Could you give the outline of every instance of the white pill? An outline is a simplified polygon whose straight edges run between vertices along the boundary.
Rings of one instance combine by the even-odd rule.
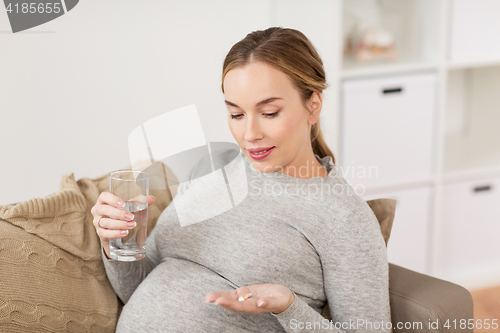
[[[245,300],[243,296],[240,296],[238,299],[238,301],[244,301]]]

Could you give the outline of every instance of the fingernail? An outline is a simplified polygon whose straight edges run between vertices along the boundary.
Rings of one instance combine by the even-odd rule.
[[[128,234],[128,230],[123,230],[122,229],[121,234],[126,235]]]
[[[259,301],[258,303],[258,307],[260,307],[266,304],[265,303],[264,301]]]
[[[156,197],[155,196],[151,196],[155,199],[156,201]]]
[[[128,221],[127,226],[132,227],[136,227],[136,222],[135,221],[133,222],[129,222]]]
[[[125,205],[125,203],[121,200],[120,200],[117,202],[118,206],[123,208]]]
[[[125,217],[130,220],[132,220],[134,217],[135,216],[131,213],[126,213]]]

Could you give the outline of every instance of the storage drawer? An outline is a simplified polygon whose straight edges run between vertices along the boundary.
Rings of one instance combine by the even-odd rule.
[[[397,200],[395,216],[387,248],[389,262],[393,263],[427,275],[427,255],[429,246],[428,235],[430,213],[431,187],[421,187],[416,189],[385,192],[361,196],[366,200],[382,198],[391,198]]]
[[[344,177],[350,184],[378,185],[395,182],[415,180],[430,177],[432,173],[433,139],[434,119],[436,92],[436,73],[426,73],[416,75],[346,81],[343,85],[342,130],[341,156],[340,163]]]
[[[500,9],[500,1],[496,0],[453,0],[451,4],[451,14],[450,49],[449,56],[451,62],[458,62],[500,60],[500,55],[500,23],[499,17]]]
[[[487,273],[500,272],[500,178],[490,178],[481,180],[450,184],[444,185],[441,199],[442,204],[439,211],[439,228],[437,233],[436,266],[441,276],[463,278],[468,278],[474,275],[485,278]]]

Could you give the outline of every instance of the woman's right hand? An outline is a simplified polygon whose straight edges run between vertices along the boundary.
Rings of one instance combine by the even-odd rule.
[[[93,224],[100,239],[108,259],[110,259],[109,248],[109,243],[110,239],[123,238],[128,234],[128,230],[133,229],[136,223],[135,223],[133,214],[121,208],[123,208],[125,204],[122,199],[110,192],[101,192],[95,205],[92,207],[91,212],[94,217]],[[156,199],[154,196],[148,196],[148,206],[154,203]]]

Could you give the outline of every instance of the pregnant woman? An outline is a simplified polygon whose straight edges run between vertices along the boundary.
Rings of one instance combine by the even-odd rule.
[[[327,85],[322,61],[311,42],[298,30],[274,27],[265,30],[252,32],[232,47],[224,61],[222,75],[222,89],[228,111],[229,128],[240,149],[216,151],[213,157],[220,165],[227,165],[239,155],[244,160],[248,189],[247,197],[232,209],[201,222],[181,227],[173,203],[165,209],[147,240],[147,253],[144,259],[132,262],[109,260],[109,239],[124,237],[123,231],[133,228],[119,198],[108,192],[103,192],[92,210],[94,225],[102,243],[104,265],[111,284],[124,304],[117,326],[117,332],[204,332],[391,332],[387,251],[378,221],[368,204],[358,196],[337,170],[333,154],[324,142],[319,123],[323,100],[322,93]],[[207,190],[184,182],[174,200],[191,200]],[[212,171],[208,155],[196,165],[191,174],[193,180]],[[320,313],[327,302],[332,321],[323,318]],[[205,199],[206,204],[192,210],[210,209],[213,203]],[[149,205],[155,201],[154,197],[149,197]]]

